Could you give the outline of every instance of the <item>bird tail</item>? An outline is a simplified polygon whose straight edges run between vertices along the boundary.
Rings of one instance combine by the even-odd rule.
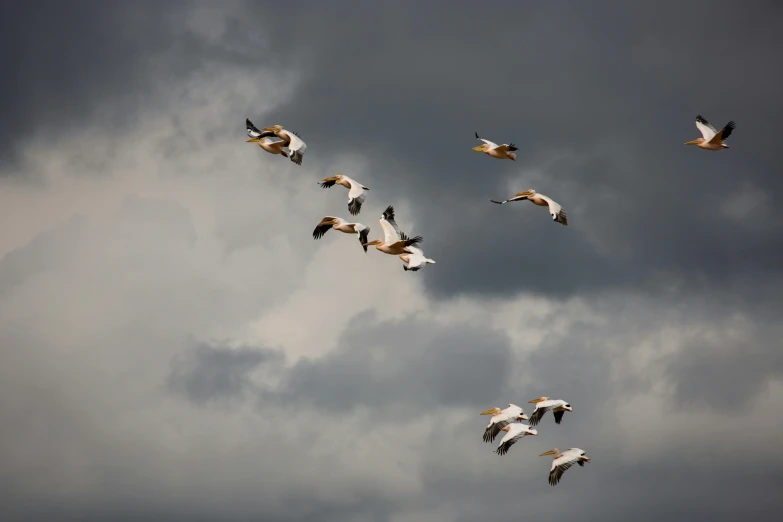
[[[428,258],[427,260],[426,258],[426,263],[432,264],[436,264],[437,263],[433,260]]]

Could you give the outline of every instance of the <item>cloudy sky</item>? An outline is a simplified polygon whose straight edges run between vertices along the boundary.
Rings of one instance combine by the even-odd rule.
[[[537,520],[732,520],[754,514],[769,520],[783,508],[783,455],[779,451],[783,406],[783,219],[774,208],[783,188],[775,122],[782,119],[783,6],[777,1],[440,3],[298,2],[39,2],[8,5],[0,22],[0,424],[0,504],[7,520],[459,522],[516,517]],[[382,208],[394,204],[401,229],[424,236],[424,251],[438,263],[416,273],[405,273],[398,258],[360,250],[354,237],[333,233],[313,242],[312,229],[325,214],[347,216],[345,189],[320,190],[315,181],[337,173],[351,175],[372,189],[359,218],[376,232]],[[545,417],[537,437],[526,438],[502,458],[481,441],[486,409],[541,396],[568,399],[575,409],[559,427]],[[302,167],[245,142],[245,117],[260,125],[279,124],[299,132],[309,145]],[[699,112],[717,126],[736,120],[729,151],[707,152],[682,144],[699,136],[693,120]],[[568,211],[568,228],[552,223],[545,210],[526,203],[498,207],[488,202],[531,187],[552,197]],[[552,448],[583,447],[593,462],[569,471],[556,489],[546,484],[551,458],[537,455]],[[472,151],[475,130],[493,140],[518,144],[517,162],[493,160]]]

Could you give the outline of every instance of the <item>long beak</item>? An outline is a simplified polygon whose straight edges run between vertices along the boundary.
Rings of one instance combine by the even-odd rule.
[[[261,140],[258,138],[255,138],[247,140],[247,142],[258,142]]]
[[[540,456],[554,455],[555,453],[555,451],[554,450],[550,450],[546,452],[539,455]]]
[[[335,177],[327,177],[329,178],[324,178],[323,181],[326,182],[333,181],[337,181],[337,178]]]
[[[529,403],[538,403],[543,401],[545,399],[539,398],[538,399],[530,400]]]
[[[366,246],[364,247],[376,245],[380,244],[380,240],[375,240],[367,243],[363,243],[362,246]]]
[[[275,127],[264,127],[263,130],[266,131],[273,131],[273,132],[277,130]]]
[[[495,408],[484,411],[479,415],[494,415],[496,411]]]
[[[698,140],[691,140],[693,141],[686,142],[685,145],[696,145],[698,144]]]
[[[472,150],[479,152],[484,152],[484,145],[480,145],[480,146],[473,147]]]
[[[590,458],[588,457],[582,457],[582,460],[586,462],[590,462]]]

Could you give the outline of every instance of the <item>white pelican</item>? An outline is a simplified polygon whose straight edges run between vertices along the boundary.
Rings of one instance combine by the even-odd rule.
[[[503,201],[497,201],[490,199],[491,202],[498,204],[503,204],[514,201],[528,200],[539,206],[549,206],[549,212],[552,216],[553,220],[567,227],[568,224],[566,212],[559,204],[550,198],[542,194],[537,193],[534,189],[530,189],[516,194],[511,198]]]
[[[731,148],[723,142],[730,136],[735,126],[734,121],[729,121],[724,128],[718,131],[705,119],[701,115],[697,115],[696,120],[696,125],[703,137],[685,143],[685,145],[696,145],[701,148],[712,151]]]
[[[258,144],[264,150],[272,154],[279,154],[287,158],[288,154],[284,150],[286,144],[284,140],[274,141],[270,138],[275,136],[274,132],[270,131],[261,131],[255,127],[253,123],[248,119],[246,119],[247,134],[251,138],[246,142],[253,142]]]
[[[428,264],[437,264],[434,260],[426,257],[420,248],[413,246],[409,246],[408,249],[411,253],[404,253],[399,256],[403,263],[403,267],[404,271],[417,271],[419,270]]]
[[[501,431],[507,432],[501,440],[496,452],[499,455],[504,455],[509,451],[510,447],[525,436],[530,435],[536,436],[538,434],[537,430],[527,425],[519,423],[512,423],[503,427]]]
[[[563,416],[566,411],[571,412],[573,411],[570,404],[563,400],[551,400],[547,397],[540,397],[528,402],[537,404],[531,416],[529,424],[535,426],[540,422],[544,414],[551,409],[553,411],[553,415],[557,424],[561,423]]]
[[[279,125],[275,125],[270,127],[265,127],[263,131],[271,131],[276,136],[285,142],[285,146],[288,147],[291,161],[292,161],[298,165],[302,164],[303,155],[307,147],[304,141],[299,136],[297,133],[283,129],[283,127]]]
[[[339,217],[325,216],[313,231],[313,238],[317,240],[321,238],[328,230],[332,229],[349,234],[357,234],[365,252],[367,252],[367,248],[364,244],[367,240],[370,228],[360,223],[350,223]]]
[[[341,185],[349,189],[348,196],[348,208],[351,215],[359,215],[361,207],[366,198],[364,191],[370,189],[360,184],[351,178],[340,174],[335,176],[326,178],[318,184],[323,188],[329,188],[337,184]]]
[[[529,420],[522,408],[514,404],[509,404],[504,410],[496,407],[483,412],[479,415],[492,415],[490,421],[485,430],[483,437],[483,442],[492,442],[501,430],[503,428],[512,422],[518,420]]]
[[[549,484],[555,486],[560,480],[565,471],[572,467],[575,463],[583,467],[585,462],[590,462],[590,458],[586,456],[585,450],[577,448],[571,448],[561,453],[557,448],[555,448],[539,455],[542,456],[553,455],[553,461],[549,476]]]
[[[476,131],[475,135],[477,139],[483,142],[483,145],[480,145],[473,148],[474,151],[485,153],[490,156],[499,159],[510,159],[515,161],[516,155],[513,151],[519,150],[512,144],[514,143],[498,145],[488,140],[480,138]]]
[[[388,206],[379,221],[384,233],[384,238],[365,243],[365,246],[375,245],[377,250],[390,255],[415,254],[410,248],[417,245],[424,240],[421,236],[416,236],[410,239],[405,233],[401,233],[395,221],[394,210],[392,206]]]

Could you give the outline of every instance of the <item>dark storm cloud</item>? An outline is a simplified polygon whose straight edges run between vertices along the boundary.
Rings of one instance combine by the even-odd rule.
[[[739,222],[721,213],[720,205],[738,204],[741,181],[751,182],[771,199],[783,186],[773,140],[775,124],[783,115],[779,104],[771,104],[783,79],[783,73],[769,68],[783,40],[776,28],[781,10],[769,4],[693,3],[684,4],[551,4],[534,6],[506,3],[468,14],[464,9],[442,9],[434,4],[377,11],[364,3],[342,13],[339,26],[327,22],[333,6],[312,6],[298,17],[296,26],[284,23],[285,14],[264,26],[283,45],[278,50],[304,62],[309,74],[295,100],[270,117],[308,133],[312,159],[349,148],[370,153],[378,206],[413,197],[417,222],[428,255],[449,261],[422,274],[436,294],[533,292],[564,296],[616,286],[637,286],[654,274],[687,279],[689,290],[751,274],[758,280],[780,275],[783,221],[760,202]],[[544,210],[522,202],[511,208],[493,206],[486,199],[507,195],[507,179],[516,179],[514,189],[535,188],[561,202],[570,214],[568,230],[552,223]],[[731,118],[738,122],[730,150],[715,154],[682,145],[699,134],[692,120],[701,112],[719,127]],[[499,142],[514,141],[520,148],[517,162],[491,160],[471,151],[474,131]],[[543,177],[532,179],[526,172],[546,161]],[[556,159],[566,151],[574,161]],[[444,217],[464,220],[456,225]]]
[[[177,358],[172,363],[173,368],[168,381],[169,388],[176,393],[183,395],[193,402],[199,404],[224,399],[240,399],[245,392],[252,390],[250,373],[260,365],[280,363],[284,355],[276,351],[260,348],[245,348],[235,349],[199,343]]]
[[[361,406],[367,406],[388,412],[391,407],[436,408],[442,406],[479,406],[500,399],[511,371],[512,357],[507,339],[491,330],[472,327],[439,327],[427,322],[414,320],[378,322],[373,313],[364,313],[350,321],[354,325],[340,341],[337,349],[321,358],[313,360],[304,359],[293,366],[281,383],[280,396],[284,402],[309,404],[318,409],[343,412]]]

